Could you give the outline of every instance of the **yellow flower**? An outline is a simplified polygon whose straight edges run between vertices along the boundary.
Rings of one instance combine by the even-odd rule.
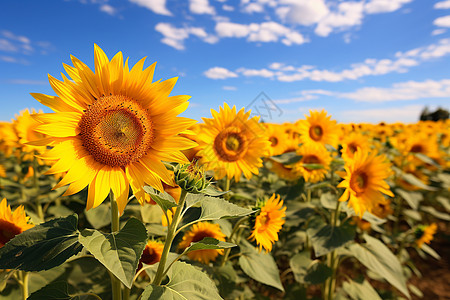
[[[229,180],[234,177],[235,181],[238,182],[242,173],[248,179],[259,172],[258,168],[262,166],[262,157],[267,155],[269,144],[265,134],[265,130],[263,125],[258,123],[259,117],[250,118],[250,111],[245,112],[243,107],[237,114],[235,105],[232,109],[225,102],[223,110],[221,106],[219,113],[211,109],[213,119],[203,118],[204,123],[201,128],[198,138],[203,149],[196,154],[201,157],[200,163],[205,165],[206,170],[214,170],[214,175],[216,179],[220,179],[226,176]]]
[[[6,170],[4,166],[5,165],[0,164],[0,177],[1,177],[5,178],[6,176]]]
[[[0,122],[0,152],[2,152],[7,156],[11,155],[13,152],[14,148],[18,146],[18,137],[13,125],[13,123],[5,122]]]
[[[144,264],[148,265],[152,265],[160,261],[164,246],[164,244],[160,242],[151,240],[149,240],[146,245],[141,256],[137,270],[140,270]]]
[[[288,134],[285,131],[285,130],[284,126],[276,124],[265,124],[266,129],[266,135],[270,143],[269,151],[268,156],[274,156],[279,155],[284,153],[288,145],[287,143],[289,138]]]
[[[281,200],[279,195],[273,194],[267,201],[260,206],[260,210],[259,214],[255,218],[255,222],[252,233],[249,238],[253,241],[256,240],[256,242],[259,247],[259,251],[262,251],[262,247],[268,252],[272,251],[272,246],[275,241],[278,241],[278,233],[281,229],[283,224],[286,223],[284,219],[286,215],[285,212],[286,208],[283,204],[283,200]]]
[[[18,207],[12,212],[10,207],[7,203],[6,197],[0,202],[0,248],[2,247],[15,236],[30,228],[34,227],[34,225],[28,223],[29,217],[26,216],[24,209],[22,205]]]
[[[275,161],[269,158],[268,160],[269,170],[274,173],[279,177],[285,180],[291,181],[295,181],[299,178],[298,174],[294,170],[292,165],[285,165],[281,163]]]
[[[33,141],[44,139],[46,137],[44,134],[34,131],[34,130],[40,123],[34,119],[31,115],[38,113],[42,114],[42,111],[36,112],[33,108],[30,113],[29,109],[26,109],[22,111],[21,110],[20,115],[16,115],[16,119],[13,124],[17,134],[19,140],[18,141],[21,147],[23,152],[31,153],[35,152],[40,153],[44,152],[46,150],[46,146],[37,146],[29,145],[26,143]]]
[[[298,174],[304,177],[305,181],[314,183],[323,180],[329,169],[330,164],[332,159],[326,148],[320,144],[307,143],[302,145],[297,151],[298,155],[302,156],[301,160],[293,165],[293,169],[294,173]],[[321,165],[323,168],[310,168],[304,164],[314,164]]]
[[[342,143],[342,147],[341,151],[342,157],[345,160],[351,159],[354,157],[354,153],[359,149],[362,149],[366,151],[370,150],[370,148],[368,138],[363,135],[359,133],[351,133],[343,138]]]
[[[416,232],[416,238],[417,238],[416,242],[418,247],[421,248],[424,243],[429,244],[433,239],[433,237],[437,230],[437,224],[435,223],[430,224],[432,225],[426,226],[420,226]]]
[[[190,230],[185,233],[182,240],[179,245],[179,248],[182,249],[189,247],[192,242],[197,242],[201,241],[204,237],[211,237],[216,239],[220,241],[225,241],[225,236],[222,232],[219,224],[214,224],[206,222],[199,222],[194,224]],[[206,250],[198,250],[190,252],[186,255],[191,259],[207,264],[211,261],[215,261],[215,260],[220,253],[221,256],[224,252],[223,249],[210,249]]]
[[[95,44],[95,73],[77,58],[72,57],[73,66],[64,65],[66,71],[72,79],[70,80],[63,75],[63,82],[49,76],[50,84],[58,96],[51,96],[40,94],[32,94],[37,100],[53,109],[56,113],[35,115],[35,119],[43,124],[37,126],[36,131],[48,135],[47,144],[54,147],[41,157],[46,159],[57,160],[47,174],[67,172],[65,176],[54,188],[70,184],[64,195],[74,194],[89,185],[86,210],[99,206],[112,190],[117,200],[121,215],[127,203],[130,184],[134,194],[141,204],[145,202],[146,195],[143,189],[145,183],[163,192],[162,181],[172,186],[173,180],[162,161],[188,163],[181,151],[196,146],[194,142],[178,135],[196,122],[192,119],[176,117],[187,108],[189,96],[169,96],[178,78],[161,81],[152,82],[155,64],[143,70],[145,58],[141,59],[130,71],[128,65],[128,58],[124,63],[122,53],[117,53],[110,61],[103,51]]]
[[[349,198],[349,204],[358,216],[362,216],[365,211],[373,212],[374,208],[380,203],[385,203],[385,199],[382,193],[392,197],[394,196],[390,189],[389,185],[384,181],[392,172],[390,168],[390,163],[387,162],[384,155],[377,156],[375,152],[368,154],[368,152],[363,150],[358,150],[355,154],[353,160],[347,161],[345,166],[346,174],[338,174],[345,179],[337,186],[346,189],[338,201],[345,201]]]
[[[314,111],[310,111],[310,116],[303,120],[299,121],[299,131],[301,135],[300,138],[300,142],[304,144],[311,143],[316,144],[320,144],[324,146],[327,144],[336,147],[338,140],[338,134],[339,128],[336,124],[336,120],[331,120],[331,116],[327,116],[327,113],[324,109],[320,112]]]

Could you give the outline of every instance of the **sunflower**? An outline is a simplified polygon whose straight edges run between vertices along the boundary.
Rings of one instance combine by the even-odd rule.
[[[367,151],[370,149],[369,142],[367,137],[359,133],[351,133],[348,135],[344,136],[341,143],[342,147],[341,151],[342,157],[345,160],[352,159],[354,155],[354,154],[358,149],[362,149]]]
[[[6,176],[6,169],[4,165],[0,164],[0,177],[1,177],[5,178]]]
[[[160,261],[164,246],[164,244],[160,242],[151,240],[149,240],[146,245],[140,258],[137,270],[140,270],[144,264],[148,265],[152,265]]]
[[[249,239],[256,242],[259,247],[259,251],[262,251],[262,247],[268,252],[272,251],[272,246],[274,242],[278,240],[278,233],[281,229],[283,224],[286,223],[284,219],[286,215],[285,212],[286,208],[283,204],[283,200],[281,200],[279,195],[273,194],[267,201],[257,204],[257,207],[260,208],[259,214],[255,218],[255,223],[251,234]]]
[[[30,217],[27,217],[25,213],[24,208],[22,205],[18,207],[12,212],[10,207],[7,203],[6,197],[0,202],[0,248],[2,247],[9,241],[18,234],[35,226],[28,223]]]
[[[237,114],[235,105],[232,109],[225,103],[224,108],[220,107],[220,111],[211,110],[213,119],[203,118],[204,124],[202,124],[200,132],[198,136],[199,142],[202,148],[197,155],[201,157],[200,163],[205,165],[206,170],[214,170],[214,175],[216,179],[220,179],[226,176],[229,180],[234,177],[235,181],[238,182],[242,173],[248,179],[259,172],[258,168],[262,167],[262,157],[267,155],[270,142],[266,138],[264,126],[258,123],[259,115],[249,119],[251,111],[245,112],[243,107]]]
[[[374,208],[380,203],[386,203],[383,193],[392,197],[394,196],[388,184],[384,180],[391,175],[390,163],[387,162],[384,155],[377,156],[375,152],[370,154],[366,151],[362,150],[358,150],[355,154],[353,160],[347,161],[345,166],[346,174],[340,171],[340,175],[345,179],[337,186],[346,189],[338,201],[345,201],[349,198],[349,204],[354,210],[356,214],[361,217],[365,211],[373,212]]]
[[[72,80],[63,75],[63,82],[49,76],[50,84],[58,96],[51,96],[40,94],[31,94],[37,100],[53,109],[56,113],[35,115],[35,119],[42,123],[34,130],[50,136],[41,142],[54,147],[41,156],[46,159],[58,160],[47,173],[52,174],[68,171],[66,175],[54,188],[70,185],[64,195],[70,195],[78,192],[89,185],[86,210],[97,206],[102,203],[111,190],[117,200],[121,215],[127,203],[130,184],[134,194],[141,204],[145,202],[145,194],[143,187],[145,183],[163,192],[162,181],[172,186],[173,180],[162,161],[188,163],[181,151],[196,146],[194,142],[178,135],[197,121],[176,116],[187,109],[189,96],[168,96],[176,83],[177,78],[161,81],[152,82],[155,64],[143,70],[145,58],[141,59],[130,71],[127,58],[124,65],[122,53],[117,53],[110,61],[102,49],[95,45],[94,53],[95,63],[95,73],[77,58],[72,57],[73,66],[63,65]]]
[[[288,134],[285,132],[285,128],[281,125],[275,124],[265,124],[266,130],[266,135],[270,143],[270,147],[267,149],[269,149],[268,156],[275,156],[284,153],[288,145],[287,142],[289,138]]]
[[[7,156],[11,155],[13,152],[14,148],[18,147],[19,146],[18,141],[18,137],[13,125],[13,123],[7,122],[0,122],[0,152],[2,152]]]
[[[179,245],[179,248],[182,249],[189,247],[192,242],[197,242],[201,241],[204,237],[211,237],[216,239],[220,241],[225,241],[225,236],[222,232],[219,224],[214,224],[207,222],[199,222],[194,224],[190,230],[185,233],[182,240]],[[187,255],[190,259],[198,261],[202,263],[207,264],[211,261],[215,261],[218,255],[222,255],[225,251],[222,249],[210,249],[206,250],[198,250],[190,252]]]
[[[432,241],[433,237],[437,230],[437,224],[435,223],[430,224],[432,225],[426,226],[419,226],[417,230],[416,231],[416,243],[419,248],[421,248],[424,243],[428,244]]]
[[[330,164],[332,159],[326,148],[322,145],[318,144],[307,143],[302,145],[297,151],[298,155],[302,156],[301,160],[293,165],[293,172],[304,177],[305,181],[313,183],[323,180],[329,169]],[[321,165],[321,168],[315,168],[307,166],[308,164]]]
[[[338,140],[338,134],[339,128],[336,124],[336,120],[331,120],[331,116],[327,116],[327,113],[324,109],[320,112],[314,111],[310,111],[310,115],[308,118],[305,114],[306,120],[302,120],[298,122],[299,133],[301,134],[300,138],[300,142],[304,144],[311,143],[325,145],[327,144],[336,147]]]
[[[31,114],[29,109],[26,109],[22,111],[21,110],[20,115],[16,115],[16,119],[15,119],[13,124],[16,131],[18,137],[18,141],[21,146],[21,151],[28,153],[41,153],[46,150],[46,146],[37,146],[26,144],[32,141],[41,140],[46,137],[44,134],[34,131],[34,129],[41,124],[30,115],[38,113],[40,114],[44,113],[41,110],[37,112],[33,109],[31,110]]]
[[[281,163],[275,161],[269,158],[267,161],[268,167],[269,170],[274,173],[280,178],[289,181],[294,181],[298,179],[299,177],[297,173],[294,170],[292,165],[285,165]]]

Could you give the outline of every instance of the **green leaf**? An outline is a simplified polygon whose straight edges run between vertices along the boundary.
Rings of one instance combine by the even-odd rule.
[[[338,202],[337,196],[331,193],[332,192],[326,192],[328,193],[323,193],[320,197],[320,202],[323,207],[327,209],[335,210],[337,205],[337,200]]]
[[[280,279],[279,272],[278,268],[275,261],[270,253],[260,252],[253,247],[252,245],[245,241],[243,241],[241,245],[242,250],[242,254],[239,258],[239,263],[242,269],[247,275],[255,280],[278,289],[284,292],[284,289]]]
[[[237,245],[230,243],[226,242],[217,240],[217,239],[210,237],[206,237],[201,240],[201,241],[193,243],[185,250],[185,254],[189,253],[190,252],[198,250],[215,249],[224,249],[234,247]]]
[[[440,255],[433,249],[431,247],[424,243],[421,247],[421,248],[424,252],[428,254],[434,258],[438,260],[441,259]]]
[[[304,251],[302,252],[297,254],[293,256],[290,260],[290,266],[293,272],[296,281],[300,283],[305,283],[304,277],[307,275],[308,268],[312,262],[309,251]]]
[[[220,198],[216,198],[208,196],[203,196],[199,197],[186,198],[188,208],[189,207],[199,205],[201,208],[201,214],[197,221],[202,221],[223,219],[234,218],[245,216],[254,213],[255,211],[245,208],[240,207],[225,200]]]
[[[423,199],[423,195],[421,193],[417,192],[408,192],[403,190],[403,189],[398,188],[394,190],[399,196],[405,200],[412,209],[417,210],[419,206],[420,201],[424,200]]]
[[[305,283],[310,284],[320,284],[326,281],[332,274],[332,270],[327,265],[323,263],[318,260],[314,260],[307,270],[307,274],[304,278]]]
[[[401,264],[395,255],[391,252],[387,246],[377,239],[367,235],[363,235],[366,242],[365,244],[352,244],[348,246],[349,252],[353,256],[371,271],[382,277],[406,296],[410,297],[406,285],[406,280],[403,273]]]
[[[200,193],[211,196],[220,196],[225,194],[229,192],[230,191],[220,191],[215,188],[215,187],[210,184]]]
[[[328,224],[321,227],[317,226],[314,226],[314,223],[310,223],[307,233],[310,238],[312,244],[315,252],[316,257],[322,256],[334,250],[335,249],[343,246],[347,243],[353,240],[355,235],[355,227],[345,223],[340,226],[336,226],[334,227]]]
[[[429,186],[425,184],[419,179],[412,174],[408,173],[406,173],[397,168],[392,167],[398,172],[399,172],[401,177],[410,184],[411,184],[425,190],[434,191],[438,190],[437,188]]]
[[[78,237],[79,233],[77,229],[78,218],[76,214],[62,218],[54,219],[36,226],[16,236],[7,243],[4,247],[0,248],[0,269],[17,269],[27,271],[38,271],[50,269],[64,263],[67,259],[81,251],[82,246],[78,241]]]
[[[183,262],[175,262],[167,274],[169,278],[169,282],[163,286],[148,285],[145,289],[141,296],[141,300],[207,300],[222,299],[218,293],[217,289],[214,283],[206,274],[192,266]]]
[[[296,152],[289,152],[279,155],[270,157],[270,159],[274,160],[276,162],[286,165],[294,164],[301,160],[302,158],[302,156],[297,155]]]
[[[147,242],[147,233],[144,225],[138,220],[131,217],[120,231],[109,234],[103,233],[96,230],[86,229],[82,231],[79,239],[85,248],[112,273],[129,288],[131,288],[134,275],[140,258]]]
[[[401,212],[406,216],[414,220],[418,221],[422,220],[422,216],[421,215],[418,211],[410,209],[405,209]]]
[[[450,202],[448,198],[442,196],[438,196],[436,199],[445,209],[448,212],[450,212]]]
[[[342,288],[349,297],[354,300],[364,300],[368,299],[375,300],[382,300],[382,299],[375,290],[370,284],[367,280],[365,280],[361,283],[352,280],[352,281],[349,282],[347,281],[343,283]]]
[[[431,206],[422,206],[421,209],[424,212],[428,213],[437,218],[440,219],[447,221],[450,221],[450,215],[446,213],[438,211],[433,207]]]
[[[423,161],[424,163],[440,168],[440,165],[437,163],[431,158],[421,153],[414,153],[414,157],[415,156],[419,159]]]
[[[111,223],[110,212],[110,206],[106,204],[102,204],[97,207],[85,212],[86,217],[89,222],[95,229],[99,229],[108,225]]]
[[[306,168],[304,169],[313,170],[322,169],[325,167],[321,164],[302,164],[302,167]]]
[[[156,190],[149,186],[144,186],[144,189],[151,197],[165,212],[170,209],[174,207],[177,207],[178,205],[173,197],[166,192],[162,193],[156,194]]]
[[[61,281],[51,283],[37,291],[31,294],[26,300],[40,300],[44,299],[49,300],[77,300],[82,299],[78,296],[69,296],[69,287],[67,282]]]

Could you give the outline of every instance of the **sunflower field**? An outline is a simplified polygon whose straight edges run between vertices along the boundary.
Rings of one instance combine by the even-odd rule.
[[[0,124],[0,299],[185,299],[189,300],[204,299],[432,299],[423,289],[422,280],[431,280],[436,286],[448,279],[448,268],[441,278],[430,278],[423,266],[444,264],[450,216],[450,121],[424,121],[413,124],[339,124],[324,110],[311,112],[294,123],[276,124],[264,123],[247,108],[230,107],[227,103],[199,121],[180,116],[188,107],[190,96],[170,94],[178,78],[153,82],[155,63],[144,69],[145,58],[130,67],[120,51],[111,59],[95,44],[93,70],[72,55],[72,66],[65,64],[62,80],[48,76],[54,95],[31,93],[32,97],[55,112],[49,113],[26,109],[9,122]],[[433,299],[450,299],[447,291]]]

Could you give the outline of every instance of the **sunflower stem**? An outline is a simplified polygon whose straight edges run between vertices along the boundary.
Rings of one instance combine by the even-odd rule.
[[[111,207],[111,232],[113,233],[119,231],[120,227],[119,226],[119,214],[118,205],[115,197],[112,191],[110,191],[109,195]],[[120,280],[113,274],[111,273],[110,272],[112,291],[114,300],[122,300],[121,284]]]
[[[29,276],[28,272],[24,271],[21,271],[22,278],[21,282],[22,292],[23,299],[26,300],[28,297],[28,280]]]
[[[228,177],[227,175],[225,183],[224,192],[229,191],[230,189],[231,181]],[[224,196],[225,200],[229,200],[230,198],[230,197],[229,193],[228,193],[224,194]]]
[[[231,242],[234,235],[238,230],[239,229],[241,224],[248,219],[248,216],[244,216],[246,217],[241,218],[235,225],[228,239]],[[228,261],[230,252],[231,252],[231,248],[226,248],[224,254],[221,264],[221,266],[224,266],[227,261]]]
[[[165,266],[167,259],[175,234],[179,221],[181,213],[183,209],[187,193],[185,190],[182,190],[180,196],[179,205],[176,209],[175,214],[169,227],[167,234],[166,239],[161,257],[156,274],[152,283],[152,284],[157,286],[161,285],[162,279],[163,281],[165,270]]]
[[[337,272],[339,261],[336,250],[334,250],[327,255],[327,261],[329,266],[332,271],[332,276],[325,281],[324,294],[324,300],[330,300],[334,299],[334,294],[336,286]],[[339,222],[340,210],[341,202],[337,200],[335,211],[332,220],[332,228],[339,226]]]

